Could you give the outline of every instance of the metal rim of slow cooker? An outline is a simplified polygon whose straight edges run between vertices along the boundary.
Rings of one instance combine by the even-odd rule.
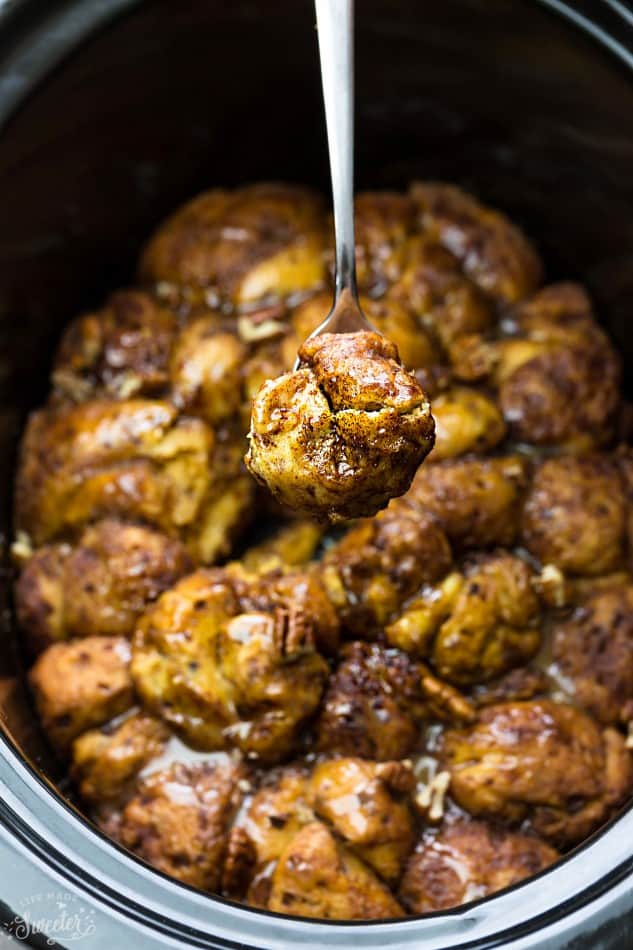
[[[412,948],[441,941],[446,950],[524,945],[521,938],[538,933],[539,946],[547,946],[547,930],[565,920],[572,938],[573,921],[582,927],[590,917],[593,925],[629,888],[627,881],[633,873],[633,805],[552,869],[500,894],[449,912],[390,922],[329,922],[290,917],[258,911],[198,892],[160,874],[106,839],[24,760],[9,736],[0,730],[0,826],[35,860],[101,905],[168,939],[191,946],[237,948],[304,946],[321,947],[349,945],[353,941],[368,947]],[[6,42],[6,68],[0,76],[0,131],[5,121],[46,73],[83,39],[140,0],[83,0],[42,16],[31,0],[10,0],[0,11],[0,39]],[[535,0],[593,38],[628,67],[633,69],[633,12],[617,0],[578,0],[573,5],[562,0]],[[624,28],[632,34],[630,50],[615,35]],[[530,915],[531,908],[548,908]]]

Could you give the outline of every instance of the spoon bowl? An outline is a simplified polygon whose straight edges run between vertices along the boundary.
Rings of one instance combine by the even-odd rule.
[[[310,340],[325,333],[340,333],[367,332],[380,333],[367,318],[360,307],[358,299],[346,288],[335,296],[332,308],[327,316],[306,339]],[[297,358],[295,370],[299,367],[301,359]]]

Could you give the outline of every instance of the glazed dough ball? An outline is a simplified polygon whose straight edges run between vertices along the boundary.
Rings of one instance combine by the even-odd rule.
[[[398,613],[404,602],[426,584],[435,583],[449,571],[452,561],[451,550],[445,535],[433,516],[414,508],[403,499],[394,502],[376,518],[363,520],[353,525],[343,537],[329,548],[321,563],[321,574],[330,599],[346,632],[367,640],[380,638],[386,623]]]
[[[219,299],[238,306],[273,296],[279,296],[318,288],[326,279],[325,244],[326,221],[321,198],[309,190],[298,186],[270,183],[259,183],[230,191],[215,189],[205,192],[185,204],[161,225],[144,248],[140,263],[140,275],[143,282],[172,285],[186,294],[187,299],[213,305]]]
[[[404,265],[401,276],[388,288],[383,300],[390,302],[397,301],[415,316],[420,326],[443,347],[450,350],[453,343],[465,334],[480,334],[489,329],[494,321],[491,303],[479,287],[463,273],[458,259],[432,237],[418,234],[409,239],[403,251]]]
[[[416,785],[416,778],[410,762],[395,761],[377,762],[352,756],[332,759],[321,758],[311,771],[303,764],[295,764],[267,773],[242,818],[244,832],[254,845],[256,872],[250,897],[257,904],[265,904],[266,870],[274,864],[306,825],[320,818],[364,862],[385,881],[393,884],[398,880],[405,860],[413,847],[415,831],[410,796]]]
[[[527,564],[516,555],[499,550],[489,555],[480,555],[464,565],[461,572],[453,571],[440,584],[423,586],[419,595],[409,600],[399,618],[385,629],[388,643],[417,657],[429,658],[434,668],[443,679],[458,685],[476,684],[492,679],[530,659],[537,652],[541,642],[539,602],[533,589],[535,575]]]
[[[131,675],[144,706],[170,724],[189,744],[203,751],[237,747],[250,759],[270,763],[287,757],[299,741],[301,728],[318,707],[328,674],[328,665],[315,648],[315,627],[324,620],[322,614],[307,617],[302,599],[304,594],[296,580],[286,586],[270,581],[268,599],[263,594],[258,583],[234,568],[196,571],[165,592],[141,618],[132,643]]]
[[[419,743],[423,724],[431,720],[470,722],[475,716],[474,708],[458,691],[439,679],[423,664],[415,661],[402,651],[360,641],[355,641],[344,646],[340,654],[341,662],[331,676],[321,706],[321,713],[315,728],[317,751],[339,755],[354,755],[385,762],[390,759],[401,759],[414,752]]]
[[[386,882],[393,884],[399,879],[404,863],[414,844],[415,826],[408,798],[417,783],[410,763],[395,761],[377,763],[354,757],[319,762],[315,768],[312,777],[315,810],[318,816],[329,824],[342,839],[352,847],[356,854]]]
[[[178,408],[202,417],[212,425],[219,425],[236,416],[239,411],[242,398],[242,370],[248,355],[248,349],[235,333],[228,330],[214,316],[205,316],[193,321],[181,333],[174,347],[170,366],[172,387],[171,399]]]
[[[204,504],[212,485],[212,464],[215,439],[213,430],[201,420],[179,416],[175,408],[163,400],[135,399],[121,401],[96,399],[78,405],[44,408],[31,415],[22,442],[16,492],[16,527],[30,536],[35,545],[44,544],[101,517],[112,517],[151,524],[173,537],[198,527],[202,521]]]
[[[361,641],[355,641],[344,646],[340,654],[340,662],[330,677],[327,690],[323,698],[320,715],[316,727],[316,743],[318,751],[339,755],[356,755],[380,761],[404,758],[415,749],[427,711],[420,685],[421,667],[404,652]]]
[[[87,527],[74,544],[64,542],[42,546],[29,558],[15,587],[16,610],[29,652],[35,656],[52,643],[74,637],[103,636],[131,636],[136,622],[147,606],[182,576],[191,565],[183,544],[145,526],[128,524],[114,519],[105,519]]]
[[[559,854],[549,845],[535,836],[502,828],[485,822],[459,818],[444,823],[441,829],[425,829],[416,848],[409,861],[400,886],[399,895],[407,909],[412,913],[425,913],[447,909],[488,895],[537,873],[557,860]]]
[[[99,310],[81,315],[72,321],[65,330],[56,354],[52,381],[56,395],[77,403],[100,396],[126,400],[135,396],[159,396],[167,389],[169,381],[169,358],[179,323],[177,314],[151,293],[134,288],[113,293]]]
[[[532,831],[559,848],[576,844],[602,824],[628,796],[633,779],[633,770],[624,737],[613,729],[602,730],[594,720],[573,706],[543,699],[538,701],[502,703],[483,710],[477,723],[464,729],[448,729],[441,738],[438,751],[441,765],[451,772],[450,794],[458,805],[476,817],[488,818],[504,824],[519,825],[523,831]]]
[[[83,800],[92,805],[120,802],[134,787],[140,773],[152,760],[161,756],[170,738],[170,730],[158,719],[141,711],[137,711],[123,718],[119,717],[99,728],[86,731],[73,742],[71,756],[71,775]]]
[[[402,909],[385,884],[344,845],[339,842],[322,822],[314,822],[307,825],[295,836],[282,854],[272,875],[270,894],[266,905],[269,910],[307,917],[344,920],[364,920],[403,917]]]
[[[633,584],[620,583],[584,598],[571,614],[556,625],[553,632],[552,655],[558,672],[576,703],[605,725],[629,722],[633,714],[633,678],[630,673],[633,668]]]
[[[304,343],[300,351],[301,367],[295,372],[264,384],[253,403],[249,450],[245,461],[256,479],[267,486],[275,497],[286,506],[332,522],[374,514],[388,503],[390,498],[405,493],[418,467],[433,446],[434,426],[429,404],[418,382],[400,366],[396,347],[372,331],[346,334],[324,334]]]
[[[449,458],[432,466],[423,466],[418,472],[406,497],[407,503],[429,516],[434,516],[454,547],[459,550],[497,546],[509,546],[514,543],[519,530],[522,496],[528,477],[527,460],[517,454],[494,458],[469,457],[465,458]]]
[[[178,761],[165,770],[152,773],[141,782],[136,793],[125,806],[122,813],[118,836],[121,843],[159,870],[191,886],[213,891],[220,887],[224,862],[227,857],[231,822],[241,803],[247,774],[242,765],[229,761],[225,764],[208,762],[189,765]]]
[[[616,465],[609,456],[597,454],[583,457],[566,456],[544,460],[537,469],[525,502],[521,541],[529,553],[543,564],[553,564],[565,573],[592,576],[596,576],[618,569],[624,563],[626,532],[626,498]]]
[[[505,215],[479,202],[470,195],[455,186],[432,182],[412,184],[410,195],[417,208],[421,225],[426,235],[435,240],[459,260],[466,275],[484,292],[501,304],[512,303],[536,289],[541,281],[543,267],[537,252],[525,236]]]
[[[55,643],[43,652],[29,672],[29,684],[43,729],[51,744],[58,753],[67,754],[73,740],[88,729],[101,725],[129,709],[134,703],[134,690],[130,672],[130,646],[126,638],[92,636],[68,642]]]
[[[433,415],[436,427],[436,439],[432,459],[435,462],[464,455],[470,453],[485,454],[502,441],[506,434],[506,428],[500,410],[488,396],[469,387],[460,387],[454,386],[433,400]]]

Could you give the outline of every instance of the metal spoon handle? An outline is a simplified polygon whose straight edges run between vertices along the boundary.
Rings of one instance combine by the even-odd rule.
[[[354,0],[315,0],[321,68],[333,196],[336,257],[336,300],[346,289],[357,299],[355,263],[353,186],[354,156],[354,42]]]

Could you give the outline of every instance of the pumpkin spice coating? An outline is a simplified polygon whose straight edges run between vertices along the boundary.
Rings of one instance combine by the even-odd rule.
[[[462,571],[453,571],[438,584],[424,586],[419,594],[410,600],[400,615],[385,631],[389,643],[419,657],[428,658],[441,677],[454,684],[463,685],[485,682],[532,658],[538,650],[541,640],[539,628],[540,608],[534,589],[535,574],[521,558],[500,550],[493,554],[476,556],[465,564]]]
[[[290,766],[270,772],[254,796],[239,825],[253,843],[257,867],[261,869],[280,858],[285,849],[304,827],[318,818],[334,831],[355,854],[389,883],[396,882],[415,841],[415,824],[410,794],[417,783],[410,764],[400,761],[378,762],[356,757],[321,759],[314,767]]]
[[[112,295],[100,310],[78,316],[66,329],[57,351],[52,379],[57,397],[79,402],[98,396],[106,396],[123,399],[134,396],[159,395],[166,389],[169,378],[169,357],[178,326],[177,315],[152,294],[138,290],[122,290]]]
[[[512,440],[518,443],[565,447],[568,451],[586,451],[608,443],[613,439],[620,403],[621,361],[610,341],[595,319],[590,299],[583,288],[573,283],[558,283],[546,287],[504,312],[498,328],[499,339],[478,331],[462,335],[450,346],[450,360],[454,374],[462,381],[475,382],[485,380],[497,390],[498,402]]]
[[[372,331],[346,334],[324,334],[305,342],[299,351],[300,369],[263,385],[253,403],[249,450],[245,462],[254,476],[269,488],[275,497],[288,507],[333,522],[374,514],[408,489],[415,472],[433,446],[434,426],[429,403],[417,381],[400,366],[396,347]]]
[[[455,549],[485,548],[496,545],[507,546],[514,542],[518,534],[522,496],[528,481],[528,467],[526,458],[516,455],[490,458],[479,457],[449,458],[432,466],[424,466],[419,469],[405,498],[412,507],[434,515]]]
[[[420,684],[420,669],[404,652],[385,649],[376,644],[356,641],[345,645],[341,653],[341,661],[331,677],[321,705],[321,712],[317,725],[317,748],[322,751],[382,760],[405,757],[413,750],[419,735],[420,725],[426,717],[427,711]]]
[[[486,206],[455,186],[435,182],[415,183],[411,188],[410,193],[426,233],[454,255],[462,264],[465,274],[482,290],[500,303],[512,303],[538,287],[542,276],[542,265],[537,253],[521,231],[503,214]]]
[[[16,504],[16,524],[38,544],[54,539],[100,516],[112,516],[149,523],[172,535],[177,534],[199,519],[211,481],[210,463],[215,440],[213,431],[201,420],[179,416],[174,407],[164,401],[144,399],[118,401],[97,399],[74,406],[40,410],[31,416],[22,445]]]

